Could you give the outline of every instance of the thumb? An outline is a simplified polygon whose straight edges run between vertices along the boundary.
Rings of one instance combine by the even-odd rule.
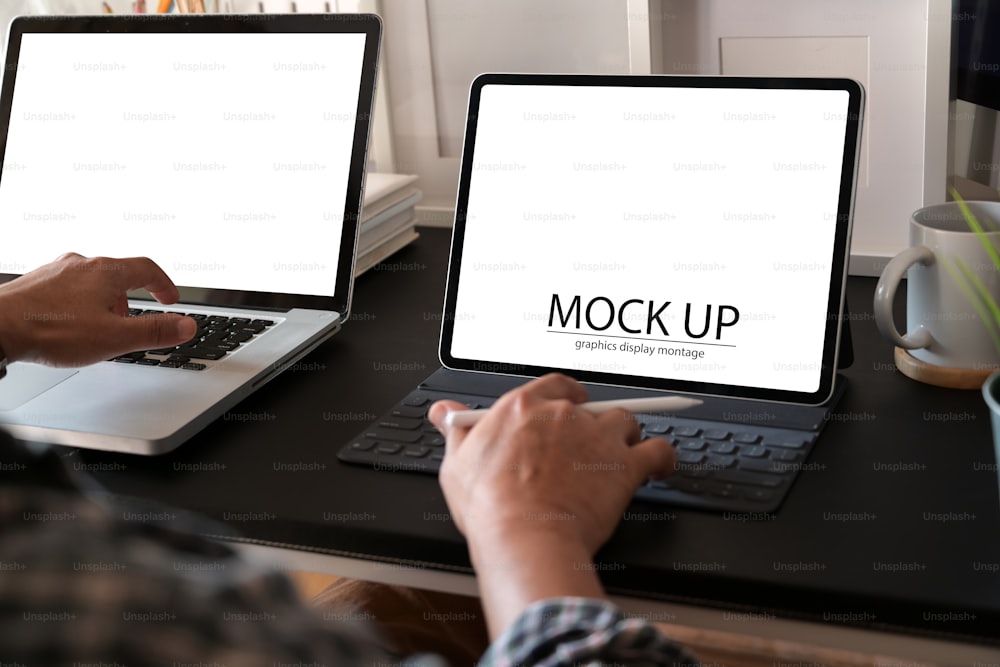
[[[662,438],[649,438],[630,447],[629,454],[632,464],[629,468],[634,471],[637,477],[636,483],[637,487],[650,478],[661,479],[666,478],[674,472],[676,456],[673,446],[666,440]]]
[[[118,328],[119,332],[118,341],[121,347],[127,347],[131,350],[153,349],[173,346],[182,344],[193,338],[197,330],[197,324],[190,318],[174,314],[150,314],[122,319],[122,325]]]

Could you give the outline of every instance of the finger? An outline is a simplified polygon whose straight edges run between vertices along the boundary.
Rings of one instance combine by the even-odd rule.
[[[120,265],[120,277],[124,281],[123,290],[142,288],[150,292],[158,302],[166,304],[175,303],[179,298],[179,293],[176,286],[162,269],[150,259],[145,257],[135,257],[115,260],[104,260]]]
[[[666,440],[662,438],[649,438],[638,443],[629,448],[628,456],[631,460],[629,467],[635,477],[634,481],[637,487],[645,482],[648,478],[661,479],[673,474],[676,457],[673,446]]]
[[[582,403],[587,401],[587,392],[581,383],[563,374],[551,373],[528,383],[516,390],[537,398],[548,399],[568,399],[575,403]]]
[[[447,424],[447,415],[453,412],[467,410],[467,406],[455,401],[447,400],[434,402],[428,413],[428,418],[435,427],[437,427],[446,438],[446,448],[458,446],[468,430],[467,428],[453,427]]]
[[[152,314],[126,318],[114,318],[114,328],[110,336],[119,350],[130,351],[170,347],[182,344],[192,339],[197,331],[197,323],[190,318],[174,314]]]
[[[630,446],[641,441],[641,430],[635,416],[630,411],[620,408],[616,408],[595,416],[597,420],[605,431],[617,440],[621,440]]]

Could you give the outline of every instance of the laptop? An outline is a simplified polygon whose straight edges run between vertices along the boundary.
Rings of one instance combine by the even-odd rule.
[[[439,354],[444,367],[338,452],[340,460],[388,471],[435,473],[443,457],[443,438],[424,420],[430,402],[447,397],[478,408],[531,378],[557,370],[586,383],[592,401],[681,393],[705,399],[701,406],[673,415],[639,415],[646,435],[666,435],[676,444],[679,469],[670,479],[643,486],[640,499],[711,510],[768,512],[777,509],[803,466],[843,384],[836,381],[864,92],[858,82],[842,79],[717,77],[485,74],[472,83],[443,315]]]
[[[169,452],[338,331],[348,315],[381,26],[374,15],[123,16],[55,16],[16,18],[10,26],[0,109],[4,130],[0,145],[0,218],[6,231],[0,266],[3,279],[12,279],[72,250],[86,256],[151,256],[180,287],[181,301],[165,308],[142,293],[130,300],[131,314],[162,310],[189,314],[200,322],[198,340],[183,348],[128,355],[80,369],[55,369],[27,363],[12,363],[0,387],[0,424],[22,440],[138,454]]]

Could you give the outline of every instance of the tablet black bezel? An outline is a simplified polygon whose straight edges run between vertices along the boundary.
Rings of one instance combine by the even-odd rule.
[[[439,356],[443,365],[452,369],[535,377],[551,372],[563,372],[585,382],[631,387],[640,387],[682,393],[712,395],[812,405],[823,404],[832,395],[837,367],[850,240],[864,103],[864,89],[857,81],[839,78],[750,77],[646,75],[537,74],[507,74],[491,73],[478,76],[471,86],[442,323]],[[844,90],[849,96],[839,197],[819,386],[814,393],[688,381],[458,358],[451,354],[467,210],[470,191],[479,106],[483,89],[491,85],[729,88],[826,90]]]
[[[179,286],[181,302],[220,306],[253,308],[281,311],[298,308],[334,311],[347,318],[353,287],[354,265],[377,71],[382,26],[380,17],[373,14],[257,14],[237,15],[189,14],[185,15],[123,14],[94,16],[67,16],[63,15],[16,17],[10,24],[5,70],[0,95],[0,120],[4,129],[0,134],[0,166],[5,155],[22,35],[37,33],[208,33],[231,34],[262,33],[352,33],[366,35],[347,190],[343,208],[343,229],[339,248],[330,250],[339,258],[332,296],[236,290],[188,286]],[[151,235],[148,256],[156,259],[155,235]],[[0,283],[15,278],[20,274],[0,272]],[[70,249],[53,247],[53,257]]]

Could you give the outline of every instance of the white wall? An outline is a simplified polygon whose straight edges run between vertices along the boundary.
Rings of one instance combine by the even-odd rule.
[[[382,13],[385,24],[385,49],[394,134],[395,170],[419,174],[424,195],[422,221],[451,225],[457,186],[461,137],[464,131],[468,87],[475,75],[484,71],[627,73],[630,64],[628,3],[623,0],[504,0],[382,0]]]
[[[911,213],[922,206],[945,201],[948,167],[948,85],[950,53],[951,0],[811,0],[661,0],[661,30],[663,35],[662,72],[669,74],[732,74],[810,76],[845,76],[862,81],[867,90],[861,172],[859,177],[852,248],[852,273],[878,274],[886,260],[908,245],[908,221]]]

